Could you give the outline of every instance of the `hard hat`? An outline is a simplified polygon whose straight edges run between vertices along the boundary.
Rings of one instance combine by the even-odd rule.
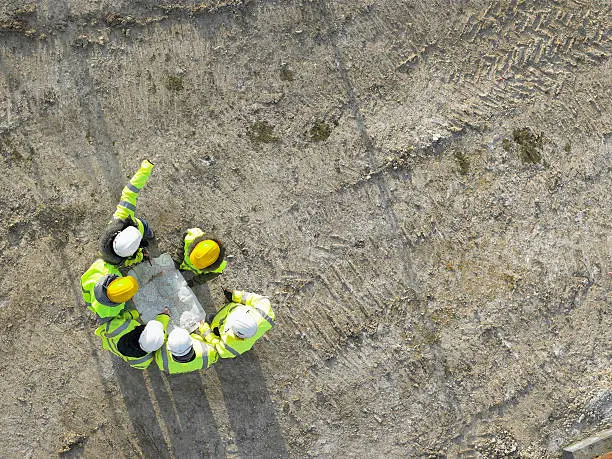
[[[220,252],[219,244],[213,240],[208,239],[200,242],[193,249],[189,256],[190,262],[198,269],[202,269],[207,267],[214,263],[218,259]]]
[[[238,306],[228,315],[225,327],[226,331],[231,330],[238,338],[249,338],[255,335],[258,329],[257,321],[253,314],[253,310],[245,306]]]
[[[119,257],[128,257],[134,254],[138,250],[142,237],[139,230],[133,226],[128,226],[128,227],[119,232],[115,237],[113,241],[113,250]]]
[[[142,350],[148,353],[153,352],[160,348],[163,344],[165,339],[163,326],[162,323],[156,320],[150,320],[145,327],[141,334],[139,338],[139,344]]]
[[[115,279],[108,285],[106,294],[107,294],[109,300],[115,303],[123,303],[133,297],[138,291],[138,281],[132,276],[126,276]]]
[[[168,337],[167,347],[170,352],[174,355],[178,357],[184,356],[189,353],[192,347],[192,340],[189,333],[186,329],[180,328],[174,328]]]

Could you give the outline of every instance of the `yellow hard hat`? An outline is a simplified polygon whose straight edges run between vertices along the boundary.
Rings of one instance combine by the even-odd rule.
[[[138,291],[138,284],[136,280],[133,276],[126,276],[113,280],[108,286],[107,291],[107,295],[110,300],[115,303],[123,303],[133,297]]]
[[[203,269],[213,264],[218,259],[220,252],[219,244],[213,240],[205,240],[198,243],[190,254],[189,257],[191,263],[198,269]]]

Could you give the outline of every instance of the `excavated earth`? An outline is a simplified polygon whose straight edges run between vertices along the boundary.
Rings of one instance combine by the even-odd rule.
[[[258,457],[557,458],[564,446],[612,426],[611,314],[612,256],[610,3],[603,0],[520,1],[274,0],[209,2],[178,0],[5,0],[0,7],[0,239],[1,457]],[[148,220],[157,234],[152,253],[180,252],[182,231],[196,225],[213,232],[227,244],[229,267],[221,277],[194,289],[209,313],[223,304],[222,286],[250,290],[271,296],[278,324],[248,355],[222,362],[203,373],[166,376],[153,367],[140,373],[106,352],[93,332],[97,322],[81,300],[79,278],[96,257],[98,236],[110,218],[124,184],[145,157],[156,165],[138,203],[137,214]]]

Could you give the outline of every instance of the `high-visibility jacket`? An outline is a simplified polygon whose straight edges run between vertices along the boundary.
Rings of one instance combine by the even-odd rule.
[[[82,296],[88,308],[95,313],[101,318],[111,318],[117,316],[124,309],[125,303],[115,303],[108,298],[106,291],[109,284],[116,279],[122,277],[121,273],[117,267],[105,262],[101,259],[97,259],[81,277]]]
[[[125,355],[118,349],[121,347],[120,340],[131,339],[137,340],[142,332],[145,326],[136,320],[140,316],[136,310],[130,311],[124,311],[119,315],[111,320],[100,326],[95,330],[95,334],[101,337],[103,348],[108,350],[121,358],[133,367],[140,369],[144,369],[148,367],[154,359],[154,353],[147,353],[141,350],[140,355],[134,356]],[[159,314],[155,319],[162,323],[165,335],[170,317],[165,314]],[[136,333],[138,336],[131,337],[129,333]]]
[[[143,257],[142,247],[138,249],[136,253],[130,257],[120,257],[113,251],[112,244],[116,234],[129,226],[135,226],[144,237],[145,230],[143,222],[135,216],[136,205],[139,193],[149,179],[153,166],[148,160],[144,160],[138,170],[123,189],[120,200],[111,220],[107,226],[100,240],[100,251],[104,260],[111,264],[129,266],[142,261]]]
[[[167,342],[155,353],[155,360],[160,370],[170,374],[185,373],[195,371],[202,369],[206,369],[212,365],[218,360],[218,356],[217,352],[213,346],[205,342],[203,338],[195,333],[191,333],[193,349],[195,356],[190,362],[181,362],[177,361],[167,348]]]
[[[200,326],[200,333],[205,336],[205,340],[214,346],[221,358],[233,358],[251,349],[255,342],[269,330],[274,326],[275,315],[268,298],[254,293],[235,290],[232,294],[232,302],[227,304],[217,312],[210,325],[211,333],[207,333],[206,326],[208,325]],[[240,338],[234,335],[231,331],[225,332],[224,328],[225,322],[228,316],[235,308],[241,304],[255,309],[257,313],[258,330],[254,336],[250,338]]]
[[[225,254],[225,249],[222,243],[204,232],[199,228],[190,228],[185,232],[184,242],[183,261],[179,268],[182,270],[188,270],[193,272],[198,275],[212,273],[222,273],[228,263],[223,259]],[[189,256],[198,243],[208,239],[213,240],[220,246],[220,253],[217,261],[211,265],[203,269],[196,268],[190,261]]]

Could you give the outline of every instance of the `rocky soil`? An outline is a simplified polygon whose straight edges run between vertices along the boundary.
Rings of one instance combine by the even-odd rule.
[[[0,234],[0,340],[2,457],[287,457],[556,458],[563,446],[612,425],[612,391],[610,294],[612,281],[610,4],[598,0],[535,1],[265,0],[249,1],[8,0],[0,4]],[[123,185],[145,157],[157,165],[138,202],[138,211],[157,231],[156,253],[178,251],[183,230],[196,225],[216,233],[228,246],[229,266],[223,276],[194,290],[209,313],[223,303],[221,285],[269,294],[275,306],[278,324],[250,353],[201,373],[167,377],[153,367],[144,372],[133,370],[104,351],[93,331],[97,323],[81,301],[79,278],[96,257],[98,235],[113,212]]]

